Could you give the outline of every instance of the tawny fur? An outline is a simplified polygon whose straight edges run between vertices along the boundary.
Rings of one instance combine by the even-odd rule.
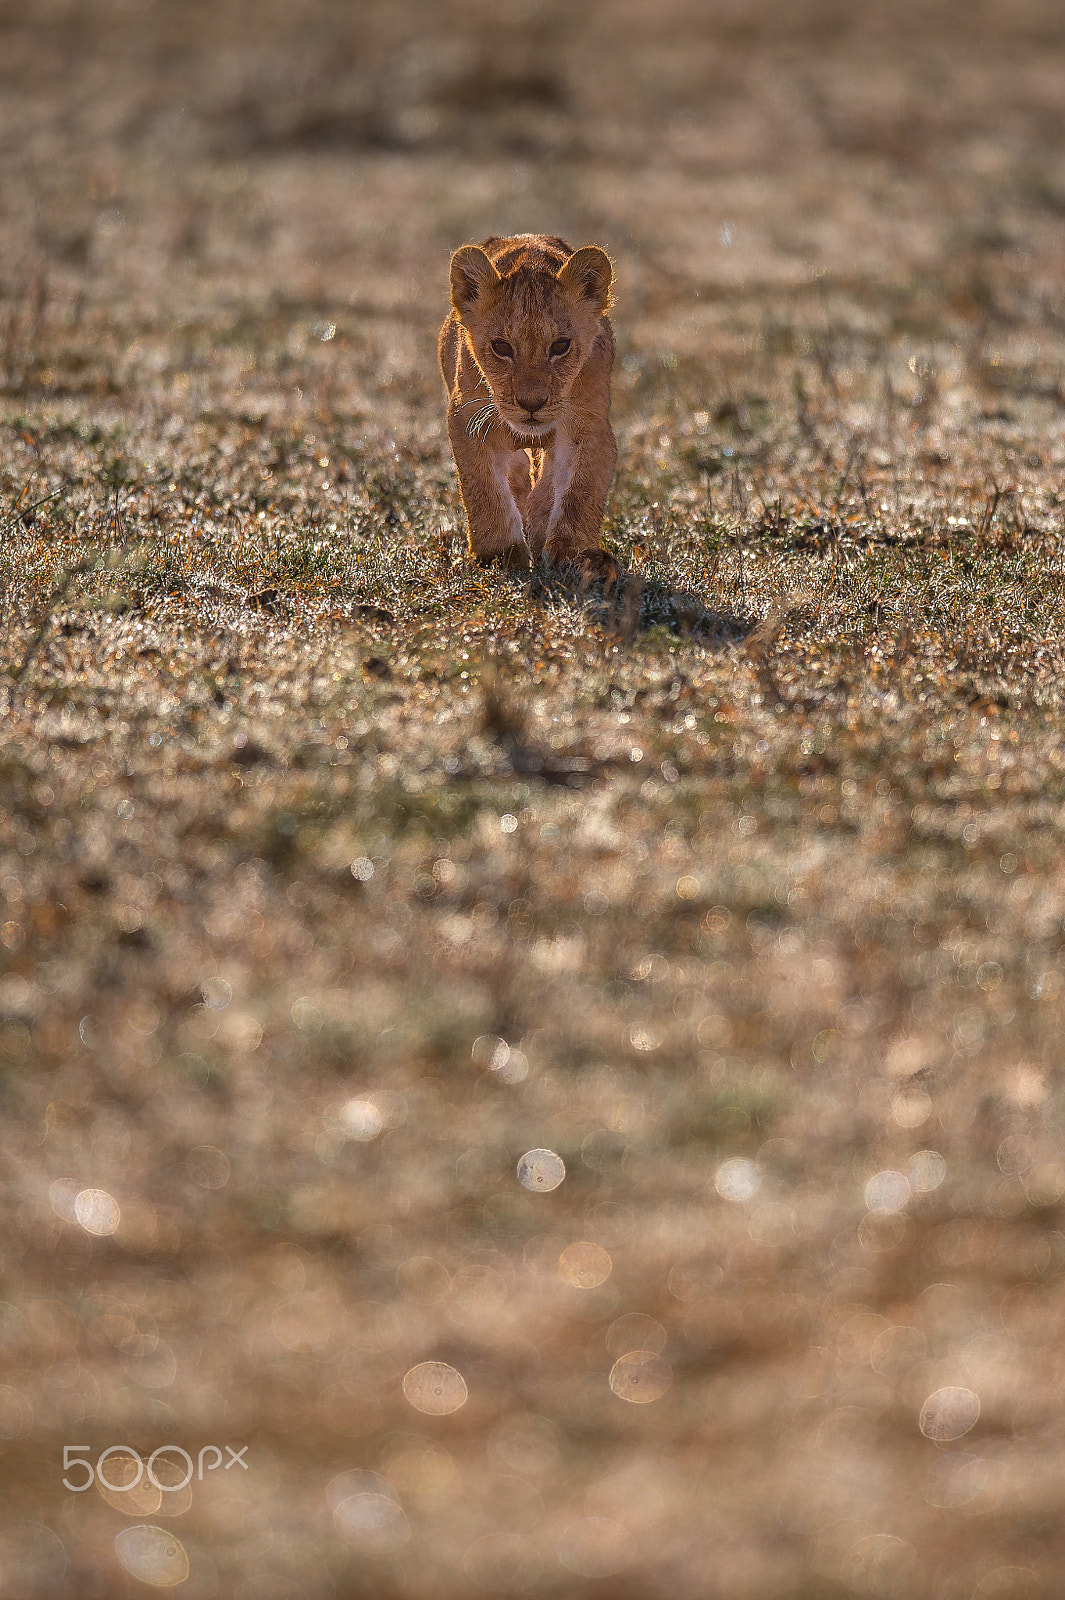
[[[574,251],[559,238],[522,234],[462,247],[451,260],[451,311],[440,332],[439,357],[448,396],[448,428],[467,516],[469,551],[479,561],[497,560],[520,569],[541,555],[554,564],[573,564],[597,576],[616,577],[617,563],[601,546],[603,511],[618,455],[608,413],[615,337],[607,315],[613,272],[607,255],[595,245]]]

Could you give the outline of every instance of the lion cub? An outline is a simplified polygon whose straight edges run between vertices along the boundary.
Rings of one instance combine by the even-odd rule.
[[[470,553],[479,561],[499,560],[511,567],[527,568],[535,557],[580,567],[587,575],[616,578],[617,563],[600,545],[603,512],[618,453],[608,417],[614,337],[607,315],[613,274],[609,257],[596,245],[573,250],[559,238],[529,234],[464,246],[453,255],[450,273],[452,309],[441,330],[438,353],[448,396],[448,428],[467,516]]]

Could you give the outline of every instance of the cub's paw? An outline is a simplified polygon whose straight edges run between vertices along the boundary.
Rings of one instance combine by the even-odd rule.
[[[531,568],[532,560],[528,547],[523,543],[505,546],[502,550],[490,552],[474,552],[474,558],[480,566],[496,565],[510,572],[525,572]]]
[[[556,565],[573,570],[583,582],[599,581],[605,589],[610,590],[614,588],[622,575],[622,570],[618,562],[610,552],[599,548],[578,551],[556,559]]]

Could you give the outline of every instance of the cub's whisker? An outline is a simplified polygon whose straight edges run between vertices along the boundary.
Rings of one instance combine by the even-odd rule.
[[[476,412],[467,424],[467,434],[472,437],[483,437],[491,423],[493,419],[495,410],[494,402],[489,401]]]

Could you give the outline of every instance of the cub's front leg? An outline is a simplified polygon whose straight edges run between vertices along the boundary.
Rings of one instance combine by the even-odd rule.
[[[514,445],[494,423],[482,437],[469,434],[467,418],[461,407],[453,406],[448,411],[448,432],[459,477],[461,493],[467,517],[469,549],[472,556],[480,562],[497,560],[510,567],[524,569],[530,566],[530,552],[523,533],[522,514],[514,495]],[[526,457],[525,478],[528,483],[529,470]]]
[[[600,549],[603,514],[617,459],[616,443],[609,422],[600,418],[573,438],[559,429],[546,453],[543,470],[530,493],[525,516],[526,536],[533,556],[542,553],[554,564],[578,563],[594,555],[606,555]]]
[[[574,384],[566,415],[559,420],[553,437],[544,450],[544,466],[529,496],[525,512],[525,534],[533,555],[544,554],[551,563],[578,565],[597,576],[616,577],[618,569],[614,558],[601,549],[602,520],[617,458],[615,438],[609,421],[610,381],[614,347],[612,334],[608,325],[599,333],[589,358]]]

